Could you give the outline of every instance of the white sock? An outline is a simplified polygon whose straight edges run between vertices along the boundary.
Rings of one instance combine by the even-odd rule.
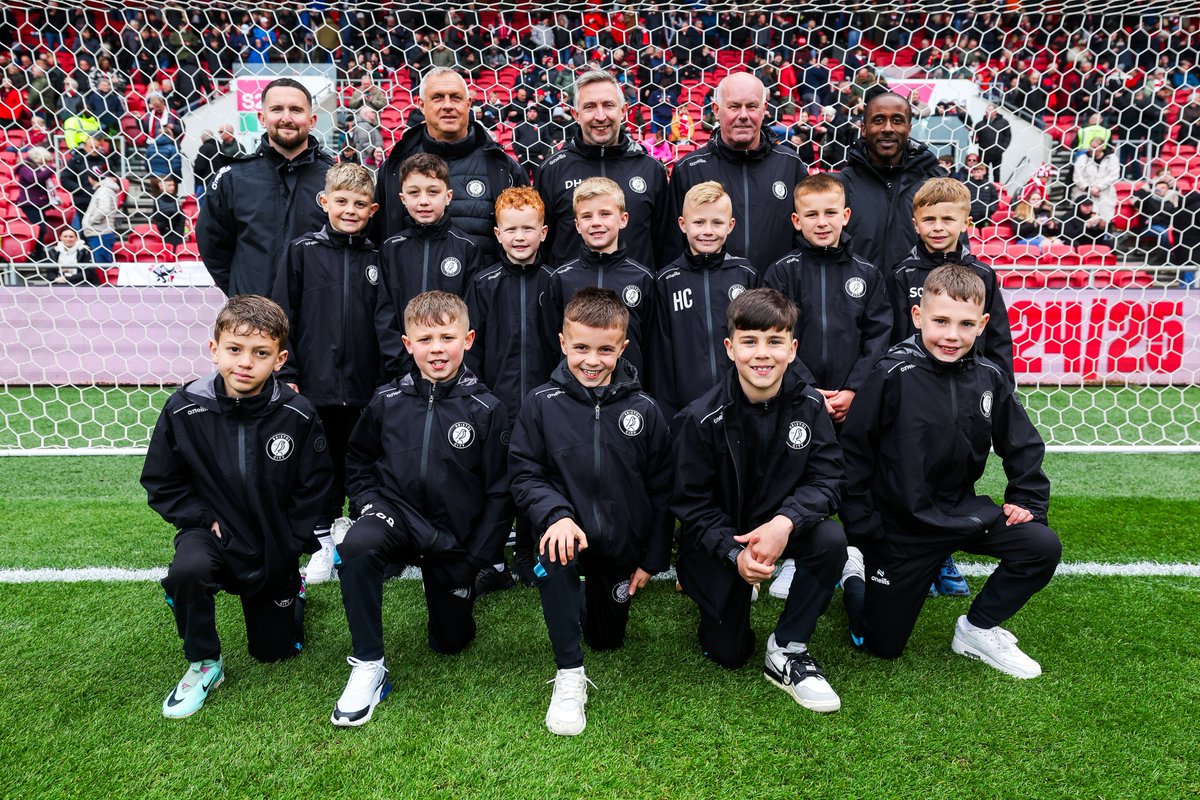
[[[983,628],[976,626],[970,622],[968,618],[964,615],[962,619],[963,620],[962,625],[963,629],[969,632],[980,632],[992,629],[990,628]]]
[[[493,565],[496,572],[500,573],[504,572],[506,566],[505,562],[500,562]]]
[[[575,673],[584,674],[584,666],[579,666],[581,667],[567,669],[563,669],[557,670],[560,672]]]

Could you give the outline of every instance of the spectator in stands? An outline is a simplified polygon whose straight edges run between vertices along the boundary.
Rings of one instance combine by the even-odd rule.
[[[1188,102],[1180,108],[1177,141],[1182,144],[1200,145],[1200,91],[1195,91],[1190,94]]]
[[[185,241],[187,219],[181,208],[178,196],[179,181],[175,175],[167,175],[160,182],[160,193],[155,201],[155,211],[152,220],[164,243],[170,247],[172,252]]]
[[[102,77],[97,80],[93,91],[88,94],[85,101],[88,109],[97,120],[105,133],[109,135],[117,135],[121,129],[121,120],[127,112],[126,102],[123,96],[113,91],[111,81],[106,77]]]
[[[540,166],[549,152],[549,144],[543,140],[543,127],[537,105],[531,105],[525,112],[524,119],[513,129],[512,148],[517,160],[526,170],[530,174]]]
[[[26,105],[32,114],[51,116],[58,110],[58,94],[52,86],[46,72],[40,64],[34,64],[30,71],[26,97]]]
[[[913,111],[913,118],[918,119],[930,116],[934,112],[927,102],[922,101],[919,90],[914,89],[909,94],[908,101]]]
[[[45,260],[50,266],[41,273],[53,285],[97,285],[99,281],[90,250],[80,239],[78,232],[70,226],[63,226],[58,232],[57,242],[48,246],[45,251]]]
[[[1138,209],[1146,221],[1145,237],[1154,239],[1155,245],[1149,252],[1148,263],[1155,265],[1161,265],[1172,262],[1171,256],[1176,220],[1181,204],[1180,195],[1175,190],[1169,177],[1161,176],[1155,180],[1152,188],[1144,183],[1138,184],[1133,193]]]
[[[987,165],[982,163],[977,163],[969,167],[969,174],[964,183],[971,195],[971,217],[973,225],[981,227],[990,225],[992,216],[998,207],[999,195],[995,185],[990,178]]]
[[[408,216],[400,200],[399,166],[405,158],[421,151],[437,155],[447,160],[454,199],[452,214],[455,223],[463,232],[481,241],[484,264],[496,259],[498,250],[492,231],[495,225],[494,208],[496,196],[507,187],[529,185],[529,179],[523,168],[503,150],[482,125],[470,118],[470,92],[464,79],[455,70],[434,68],[425,75],[420,86],[417,105],[424,115],[424,124],[410,126],[392,148],[377,178],[376,199],[381,208],[372,219],[370,238],[379,243],[406,227]]]
[[[88,113],[85,106],[85,99],[77,90],[77,84],[72,80],[68,80],[64,86],[64,90],[58,95],[57,118],[65,124],[68,119]]]
[[[378,112],[372,107],[368,105],[359,109],[351,137],[351,143],[358,154],[361,163],[366,163],[371,157],[375,149],[383,147],[382,133],[378,124]]]
[[[249,294],[267,295],[274,284],[275,268],[286,245],[304,233],[321,229],[327,217],[315,199],[325,186],[325,175],[334,160],[310,133],[316,122],[311,95],[301,82],[288,78],[277,78],[264,87],[258,121],[265,132],[255,153],[228,160],[218,171],[210,185],[197,222],[197,242],[203,262],[216,284],[226,295]]]
[[[357,109],[365,105],[379,111],[388,105],[387,95],[374,83],[370,73],[361,76],[358,88],[352,94],[347,104],[350,109]]]
[[[1017,243],[1030,245],[1046,251],[1062,234],[1062,225],[1055,215],[1053,206],[1048,199],[1042,199],[1036,203],[1032,203],[1027,200],[1018,201],[1013,208],[1011,218],[1016,227]]]
[[[89,81],[91,86],[96,86],[101,77],[108,79],[114,91],[122,95],[129,85],[129,79],[121,70],[117,68],[111,56],[106,53],[98,56],[96,65],[89,74]]]
[[[1072,197],[1076,200],[1084,196],[1089,196],[1094,200],[1096,212],[1107,222],[1112,222],[1117,208],[1117,195],[1115,185],[1120,178],[1120,170],[1116,153],[1110,153],[1107,147],[1102,141],[1096,140],[1092,144],[1088,152],[1075,159]]]
[[[84,140],[82,146],[71,151],[59,175],[59,183],[71,196],[73,206],[76,212],[72,224],[77,229],[81,228],[83,215],[89,205],[92,195],[92,187],[86,176],[87,172],[98,169],[107,174],[110,170],[107,156],[102,148],[100,140],[94,137],[89,137]]]
[[[965,181],[967,176],[967,172],[965,168],[955,166],[953,154],[944,153],[938,156],[938,162],[946,174],[950,177],[960,181]]]
[[[1099,140],[1106,146],[1111,142],[1112,131],[1103,124],[1103,116],[1099,113],[1091,113],[1088,118],[1086,126],[1079,126],[1076,145],[1077,154],[1089,152],[1092,142]]]
[[[1132,100],[1119,111],[1119,127],[1123,134],[1119,149],[1119,160],[1123,171],[1131,177],[1136,175],[1140,177],[1140,170],[1134,163],[1150,150],[1150,143],[1161,142],[1166,134],[1163,108],[1158,105],[1151,91],[1146,88],[1141,88],[1133,96]]]
[[[47,211],[53,206],[57,206],[59,202],[56,191],[57,187],[57,178],[51,164],[52,154],[47,148],[35,147],[29,149],[15,170],[17,190],[15,204],[29,222],[38,228],[38,243],[49,241],[50,229],[47,225],[46,219]]]
[[[174,114],[178,115],[186,112],[189,107],[190,103],[199,98],[186,95],[183,92],[177,91],[173,80],[169,77],[165,77],[160,81],[159,88],[159,92],[163,97],[168,107]]]
[[[113,251],[117,239],[116,218],[119,208],[118,198],[121,186],[115,178],[102,168],[95,168],[84,174],[91,187],[92,195],[81,224],[82,232],[96,264],[111,264],[115,260]]]
[[[737,225],[726,245],[730,254],[745,258],[760,272],[792,250],[795,231],[792,224],[792,188],[809,172],[794,148],[776,143],[767,122],[768,106],[766,88],[759,79],[749,73],[732,73],[720,82],[713,94],[713,103],[720,125],[708,143],[676,162],[670,183],[671,219],[681,216],[684,198],[691,186],[713,179],[722,184],[730,196]],[[681,233],[676,232],[671,236],[663,264],[677,257],[686,243]]]
[[[1102,219],[1095,211],[1094,201],[1089,197],[1084,197],[1076,204],[1074,214],[1063,222],[1062,235],[1065,242],[1073,246],[1084,245],[1101,245],[1112,246],[1113,242],[1109,229],[1109,224]]]
[[[928,178],[945,176],[936,158],[925,144],[911,139],[911,116],[906,98],[891,91],[880,91],[868,98],[861,136],[850,149],[841,178],[846,191],[847,205],[853,211],[846,229],[853,240],[855,254],[875,265],[886,274],[908,256],[919,239],[912,223],[912,198]]]
[[[995,103],[988,102],[984,115],[980,120],[974,123],[974,140],[979,149],[982,162],[988,166],[990,175],[1000,180],[1000,169],[1004,154],[1011,143],[1012,138],[1011,125],[1000,113]]]
[[[31,147],[44,147],[51,148],[54,146],[51,140],[51,133],[46,126],[46,118],[40,115],[34,114],[31,119],[30,126],[26,133],[26,145],[24,149]]]
[[[168,106],[165,99],[161,94],[153,93],[147,98],[148,110],[141,122],[142,130],[146,137],[145,153],[150,174],[161,177],[172,174],[178,174],[181,170],[181,159],[177,143],[182,133],[182,126],[178,117]]]

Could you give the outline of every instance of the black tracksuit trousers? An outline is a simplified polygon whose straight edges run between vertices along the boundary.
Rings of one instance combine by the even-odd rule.
[[[278,661],[297,655],[304,642],[303,622],[304,604],[297,561],[288,580],[270,582],[274,586],[286,585],[282,591],[266,592],[251,588],[265,584],[261,566],[245,564],[227,553],[211,530],[185,528],[175,537],[175,555],[161,584],[174,615],[179,635],[183,639],[184,655],[191,662],[220,657],[221,648],[215,622],[215,594],[221,590],[240,595],[247,631],[248,650],[252,657],[263,662]]]
[[[864,640],[864,648],[879,657],[896,658],[902,653],[910,637],[930,586],[944,560],[956,551],[999,558],[1001,562],[971,603],[966,619],[975,626],[989,628],[1003,623],[1019,611],[1033,595],[1048,584],[1061,558],[1061,543],[1054,530],[1036,521],[1009,526],[1002,517],[986,532],[977,535],[943,534],[919,538],[890,536],[886,532],[882,538],[858,543],[864,555],[866,583],[864,610],[859,621],[851,608],[851,626]]]
[[[333,468],[333,478],[328,505],[316,525],[317,530],[328,529],[334,520],[341,516],[346,498],[346,459],[348,442],[354,426],[362,414],[363,408],[356,406],[318,406],[317,411],[322,423]],[[358,515],[358,509],[351,507],[350,512],[352,518]]]
[[[583,550],[565,564],[550,561],[547,554],[540,554],[538,560],[547,574],[538,587],[557,669],[570,669],[582,666],[584,662],[582,646],[583,640],[594,650],[617,649],[624,644],[629,614],[629,581],[636,568],[634,564],[622,565]]]
[[[433,651],[443,654],[455,654],[465,649],[475,637],[477,628],[474,616],[474,579],[478,570],[461,555],[422,555],[414,546],[401,519],[394,526],[372,513],[355,520],[337,551],[341,561],[339,572],[343,602],[351,634],[354,656],[361,660],[373,661],[384,658],[382,604],[385,570],[392,564],[401,563],[421,567],[428,610],[428,644]]]
[[[777,643],[782,646],[795,642],[809,643],[819,618],[828,607],[846,561],[846,539],[841,525],[826,518],[804,534],[791,537],[780,558],[794,558],[796,570],[790,592],[774,631]],[[750,624],[752,590],[731,565],[719,562],[704,552],[691,551],[679,557],[677,568],[684,587],[703,582],[712,587],[728,587],[724,609],[718,618],[700,608],[699,639],[705,655],[723,667],[735,670],[745,665],[755,651],[756,639]]]

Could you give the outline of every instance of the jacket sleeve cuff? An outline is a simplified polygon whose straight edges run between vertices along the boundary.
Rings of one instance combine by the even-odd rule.
[[[569,509],[565,508],[561,508],[553,511],[546,517],[545,528],[548,528],[560,520],[574,517],[573,512]]]

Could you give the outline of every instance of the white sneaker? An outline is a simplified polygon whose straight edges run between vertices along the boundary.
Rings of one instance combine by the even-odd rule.
[[[554,684],[553,694],[545,719],[548,730],[556,735],[571,736],[580,734],[586,727],[585,707],[587,702],[587,685],[592,682],[586,677],[583,667],[575,669],[558,670],[554,679],[547,682]]]
[[[842,572],[841,583],[843,587],[847,578],[856,577],[860,580],[865,582],[865,564],[863,554],[859,548],[852,546],[847,546],[847,559]]]
[[[387,696],[391,689],[391,685],[387,679],[389,674],[382,661],[362,661],[353,657],[348,657],[347,661],[353,668],[345,688],[336,705],[331,717],[331,722],[335,725],[345,727],[361,726],[370,720],[375,706]]]
[[[322,537],[321,548],[311,556],[310,560],[305,570],[305,578],[308,584],[316,584],[329,581],[333,575],[335,548],[331,537]]]
[[[829,684],[820,666],[808,651],[806,644],[794,642],[781,649],[772,633],[768,642],[764,668],[764,677],[791,695],[795,701],[804,707],[819,713],[830,713],[838,711],[841,705],[840,698]]]
[[[794,559],[787,559],[782,562],[781,568],[777,576],[770,586],[769,593],[772,597],[783,599],[788,597],[795,573],[796,569]]]
[[[751,602],[757,602],[760,596],[760,588],[758,584],[753,584],[752,589]]]
[[[330,530],[330,535],[335,547],[343,542],[347,532],[351,526],[352,522],[348,517],[338,517],[332,524]]]
[[[1018,678],[1027,679],[1035,678],[1041,675],[1041,665],[1028,656],[1016,646],[1017,638],[1010,632],[998,626],[983,630],[976,629],[972,630],[966,627],[966,616],[962,615],[957,620],[951,646],[952,652],[984,662],[998,670]]]

